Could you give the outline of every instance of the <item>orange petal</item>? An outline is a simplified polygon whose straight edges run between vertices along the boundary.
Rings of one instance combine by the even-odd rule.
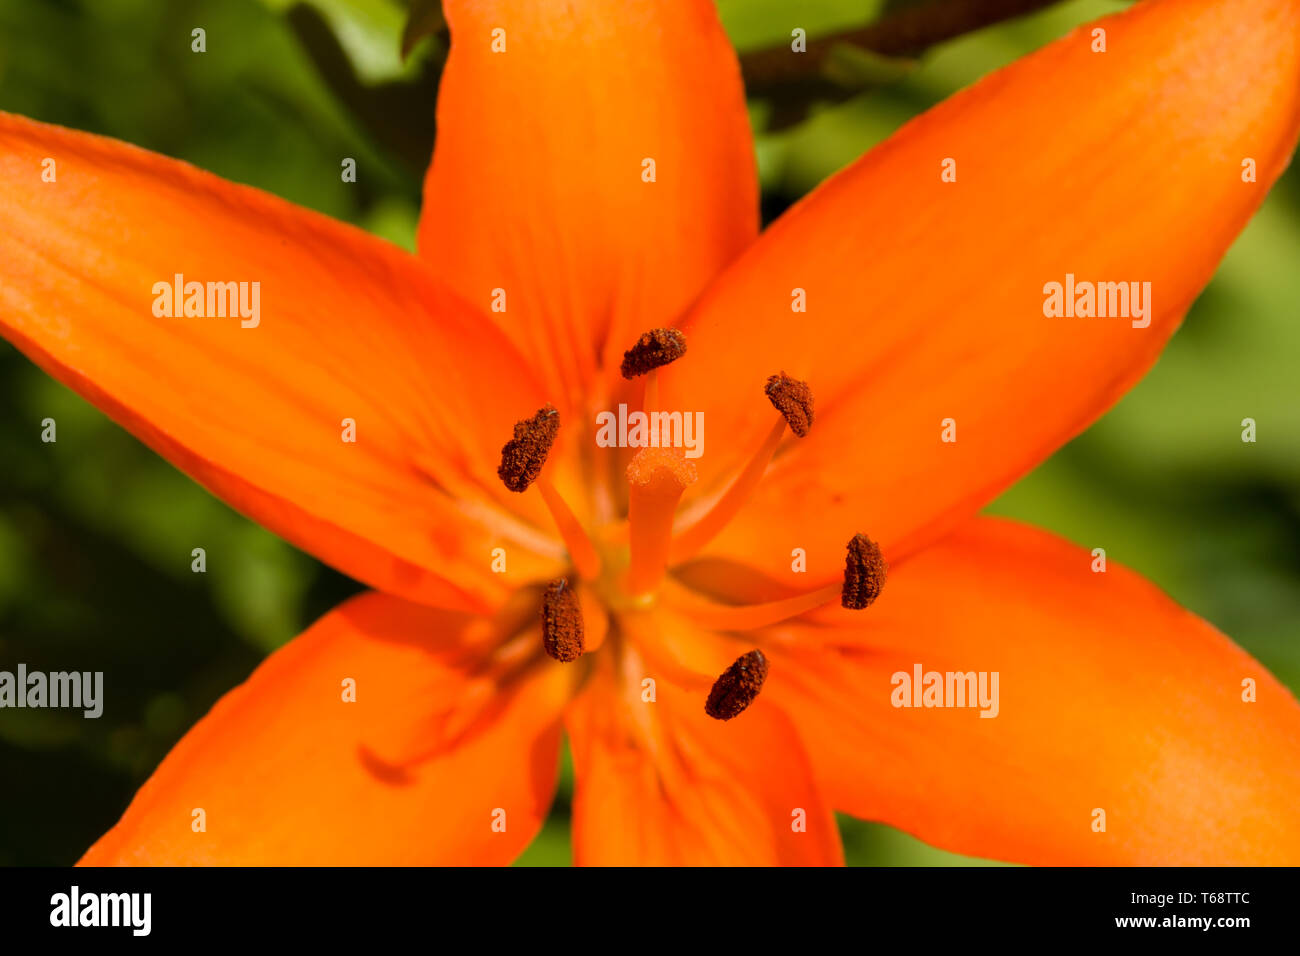
[[[834,818],[814,785],[807,760],[786,716],[761,697],[740,716],[724,723],[705,716],[704,703],[708,688],[685,690],[629,652],[620,676],[615,676],[610,654],[602,655],[601,668],[566,714],[576,776],[573,828],[575,862],[583,865],[841,865],[842,852]],[[654,678],[655,701],[644,701],[644,678]]]
[[[1263,667],[1211,626],[1175,604],[1145,580],[1111,562],[1104,574],[1092,572],[1093,555],[1037,529],[1002,520],[975,519],[896,569],[880,599],[854,624],[832,632],[844,647],[837,650],[790,649],[780,638],[825,642],[829,620],[773,628],[767,694],[778,700],[795,721],[833,806],[858,816],[888,822],[938,846],[961,853],[1034,864],[1300,864],[1300,826],[1294,799],[1300,788],[1300,704]],[[913,675],[918,664],[924,672],[989,674],[986,699],[992,700],[991,674],[998,674],[997,716],[983,719],[980,707],[893,707],[891,695],[907,693],[897,674]],[[1255,702],[1243,701],[1245,681],[1253,681]],[[1105,832],[1093,830],[1103,810]]]
[[[789,443],[740,518],[708,549],[788,576],[791,548],[807,549],[810,585],[835,576],[847,536],[865,530],[896,560],[970,513],[1094,420],[1144,374],[1290,157],[1300,124],[1300,4],[1295,0],[1149,0],[1103,21],[1108,51],[1094,54],[1088,27],[992,75],[913,121],[790,211],[708,291],[686,323],[689,353],[661,374],[665,407],[703,411],[711,438],[695,494],[707,495],[757,447],[772,418],[762,391],[766,377],[783,370],[812,384],[818,417],[809,437]],[[1064,281],[1068,272],[1082,281],[1151,282],[1151,325],[1135,329],[1130,318],[1047,318],[1044,284]],[[940,181],[943,159],[956,160],[957,182]],[[794,289],[806,291],[807,313],[791,312]],[[1258,182],[1243,183],[1243,159],[1256,161]],[[940,441],[944,420],[955,420],[956,443]]]
[[[497,288],[505,291],[505,309],[492,315],[542,368],[550,400],[566,411],[591,392],[603,354],[606,368],[616,367],[623,351],[647,328],[671,325],[711,278],[753,240],[758,222],[755,161],[737,62],[710,1],[634,4],[579,0],[558,4],[521,0],[456,0],[444,4],[453,40],[439,95],[437,149],[426,181],[419,253],[467,300],[487,308]],[[643,181],[646,159],[654,161],[654,182]]]
[[[475,714],[474,662],[464,643],[473,619],[371,593],[349,601],[267,659],[244,684],[227,694],[175,747],[136,796],[120,822],[88,851],[81,864],[362,865],[505,864],[523,851],[544,820],[555,786],[560,735],[559,714],[568,693],[564,669],[551,667],[496,692],[490,706]],[[400,770],[391,761],[419,738],[433,742],[449,722],[465,730],[455,742]],[[343,684],[354,680],[355,702],[343,701]],[[195,833],[198,808],[204,811],[205,830]]]
[[[0,113],[0,332],[38,363],[233,506],[308,551],[373,586],[422,600],[465,606],[468,594],[493,594],[490,549],[503,541],[493,524],[468,521],[456,496],[470,481],[495,479],[500,448],[516,420],[539,408],[542,393],[510,345],[485,318],[436,284],[416,258],[351,227],[125,144]],[[257,318],[157,317],[154,304],[178,274],[199,283],[244,282],[258,290]],[[44,157],[54,160],[55,182],[42,181]],[[355,443],[342,440],[348,419],[355,422]]]

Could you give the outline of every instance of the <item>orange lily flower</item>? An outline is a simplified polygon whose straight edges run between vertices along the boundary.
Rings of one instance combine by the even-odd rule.
[[[1138,576],[1032,527],[976,515],[981,506],[1095,419],[1146,371],[1292,154],[1300,127],[1300,1],[1149,0],[1104,21],[1106,53],[1080,29],[932,109],[830,180],[759,236],[753,150],[737,63],[708,0],[650,4],[447,0],[454,43],[442,82],[417,258],[348,226],[129,145],[0,114],[0,329],[29,357],[240,511],[375,590],[347,602],[272,655],[186,735],[82,863],[508,863],[530,843],[551,803],[563,730],[570,737],[577,781],[573,827],[577,863],[841,863],[833,809],[892,824],[951,851],[1028,863],[1300,863],[1300,704],[1253,659]],[[703,413],[708,450],[598,448],[592,422],[617,406]],[[1065,276],[1151,283],[1149,323],[1043,315],[1043,285]],[[996,671],[1007,694],[993,720],[961,707],[898,708],[893,674]],[[261,321],[153,313],[154,285],[177,277],[261,283]],[[40,180],[45,157],[57,161],[57,183]],[[1242,159],[1255,160],[1258,182],[1242,182]]]

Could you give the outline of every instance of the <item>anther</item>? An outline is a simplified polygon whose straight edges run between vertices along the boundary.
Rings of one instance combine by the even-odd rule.
[[[768,673],[768,661],[760,650],[755,649],[739,657],[715,682],[706,701],[705,710],[709,717],[724,721],[732,719],[745,711],[758,695],[762,688]]]
[[[864,609],[874,602],[883,588],[887,574],[887,565],[878,546],[863,534],[857,534],[849,541],[843,578],[813,590],[787,598],[764,603],[744,605],[722,605],[692,597],[673,599],[674,608],[681,613],[689,615],[695,624],[716,631],[748,631],[760,629],[832,604],[838,599],[842,607],[853,610]]]
[[[625,352],[620,371],[624,378],[630,380],[677,360],[686,353],[686,338],[682,332],[675,329],[657,328],[642,334],[634,346]]]
[[[865,535],[858,533],[849,542],[841,598],[843,608],[858,610],[866,608],[876,600],[885,584],[888,567],[878,545]]]
[[[813,423],[814,407],[812,391],[806,382],[792,378],[782,372],[768,378],[765,389],[765,393],[775,408],[779,411],[794,434],[799,438],[806,437]]]
[[[558,661],[567,663],[577,660],[584,652],[584,625],[577,591],[564,579],[560,579],[549,584],[542,597],[542,628],[544,649],[548,655]]]
[[[535,481],[542,469],[559,430],[560,424],[558,411],[549,404],[537,412],[532,418],[519,421],[514,425],[514,437],[503,446],[498,475],[510,491],[522,493]]]

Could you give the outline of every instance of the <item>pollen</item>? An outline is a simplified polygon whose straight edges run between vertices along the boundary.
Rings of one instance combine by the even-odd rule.
[[[503,446],[498,475],[510,491],[522,493],[535,481],[542,469],[559,430],[560,424],[558,411],[548,404],[529,419],[521,420],[515,424],[513,438]]]
[[[621,373],[624,378],[630,380],[677,360],[686,353],[686,339],[683,333],[675,329],[657,328],[642,334],[633,348],[625,352],[621,367]]]
[[[755,649],[739,657],[714,683],[705,705],[707,716],[724,721],[729,720],[743,713],[758,695],[762,688],[768,674],[768,662],[761,650]]]
[[[841,602],[844,608],[859,610],[870,606],[879,595],[886,581],[888,567],[878,545],[865,535],[857,533],[848,543]]]
[[[799,438],[805,437],[811,428],[814,418],[814,405],[812,391],[806,382],[792,378],[783,373],[769,377],[764,390],[772,404],[785,419],[792,432]]]
[[[584,652],[584,625],[577,592],[564,578],[551,583],[543,594],[542,611],[543,646],[548,655],[558,661],[566,663],[577,660]]]

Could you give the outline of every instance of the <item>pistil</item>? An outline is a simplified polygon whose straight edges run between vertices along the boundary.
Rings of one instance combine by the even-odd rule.
[[[629,488],[628,518],[630,563],[624,587],[631,595],[641,595],[653,589],[662,577],[667,565],[674,513],[683,491],[697,479],[696,466],[678,449],[648,447],[641,449],[633,458],[627,469]]]

